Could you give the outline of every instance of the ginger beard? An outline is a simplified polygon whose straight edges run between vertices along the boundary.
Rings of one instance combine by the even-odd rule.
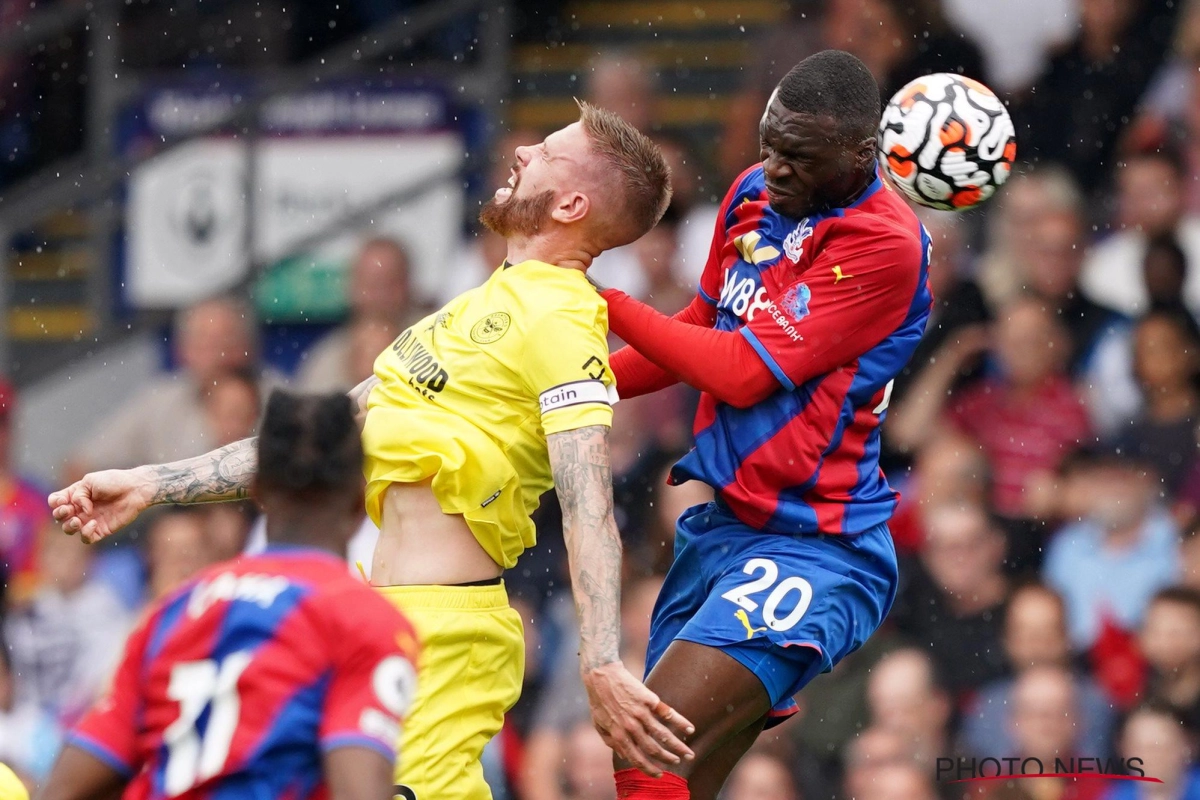
[[[549,219],[555,195],[554,190],[547,190],[528,198],[519,198],[515,197],[519,184],[519,177],[507,194],[507,200],[498,200],[496,196],[483,205],[479,215],[480,222],[490,230],[507,239],[513,237],[528,237],[539,233]],[[498,197],[505,191],[503,189],[497,192]]]

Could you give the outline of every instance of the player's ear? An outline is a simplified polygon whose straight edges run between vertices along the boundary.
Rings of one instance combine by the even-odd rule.
[[[860,169],[864,170],[873,165],[877,157],[877,143],[875,137],[862,139],[858,144],[855,153],[856,166]]]
[[[570,192],[563,195],[551,212],[551,218],[562,224],[569,224],[579,222],[585,218],[590,209],[590,201],[587,195],[580,192]]]

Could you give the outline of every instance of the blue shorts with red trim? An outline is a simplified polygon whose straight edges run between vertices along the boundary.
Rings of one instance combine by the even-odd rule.
[[[882,623],[895,599],[898,576],[895,550],[887,526],[881,524],[855,535],[783,535],[759,531],[738,520],[720,501],[689,508],[676,523],[675,558],[653,611],[646,670],[648,675],[673,640],[683,640],[721,649],[755,674],[767,691],[773,708],[767,726],[781,722],[797,710],[792,697],[811,680],[860,647]]]

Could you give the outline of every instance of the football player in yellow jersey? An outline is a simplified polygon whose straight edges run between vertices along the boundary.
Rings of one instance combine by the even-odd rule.
[[[619,755],[653,775],[693,755],[683,740],[693,727],[627,672],[618,659],[621,544],[613,516],[607,435],[617,392],[608,366],[606,306],[584,274],[599,252],[634,241],[657,222],[670,198],[669,172],[656,146],[617,116],[581,103],[581,119],[534,146],[517,148],[511,179],[483,209],[480,220],[507,239],[507,260],[483,286],[465,293],[406,331],[375,362],[375,375],[351,392],[362,414],[368,512],[381,531],[372,566],[372,582],[413,620],[424,645],[417,692],[399,748],[398,793],[421,800],[477,800],[489,796],[478,757],[519,695],[523,670],[522,621],[510,607],[500,576],[535,539],[530,514],[552,484],[559,496],[581,634],[581,669],[596,727]],[[92,473],[48,500],[64,530],[92,543],[125,526],[151,504],[223,501],[245,497],[255,466],[253,440],[244,440],[199,457],[169,464]]]

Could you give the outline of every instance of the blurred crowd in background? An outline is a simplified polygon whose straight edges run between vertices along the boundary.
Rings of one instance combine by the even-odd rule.
[[[720,196],[730,179],[757,159],[757,121],[774,82],[797,60],[826,46],[849,49],[869,64],[887,97],[914,76],[952,70],[984,80],[1008,101],[1017,127],[1019,170],[986,209],[966,215],[919,211],[935,245],[930,277],[936,298],[925,340],[893,390],[884,435],[883,468],[903,496],[891,527],[902,563],[902,586],[890,619],[874,639],[800,694],[800,717],[763,736],[724,790],[729,800],[927,800],[963,797],[964,786],[935,781],[938,758],[1139,759],[1160,784],[1043,780],[970,786],[969,795],[1038,800],[1200,797],[1200,449],[1200,3],[1168,0],[810,0],[792,4],[786,23],[758,44],[714,150],[699,158],[686,141],[660,134],[655,71],[626,52],[606,52],[579,68],[583,95],[657,135],[674,171],[675,198],[662,222],[642,240],[599,258],[593,274],[670,314],[688,304],[705,263]],[[89,549],[50,526],[43,486],[27,482],[3,461],[19,397],[7,384],[0,387],[0,563],[5,579],[0,674],[0,757],[34,782],[46,774],[62,732],[97,695],[140,609],[203,567],[257,546],[256,510],[248,503],[156,511],[118,539]],[[219,296],[180,311],[169,334],[175,367],[145,387],[58,468],[64,482],[90,471],[187,457],[253,434],[264,397],[278,384],[316,391],[349,388],[370,374],[373,359],[405,327],[485,278],[504,259],[504,241],[482,230],[469,231],[436,296],[416,296],[407,243],[365,233],[347,280],[346,319],[311,346],[292,375],[260,356],[260,325],[246,299]],[[538,513],[539,543],[506,578],[510,593],[526,622],[527,662],[524,695],[486,755],[489,781],[500,800],[614,800],[610,755],[591,727],[577,671],[577,640],[556,500],[548,495]],[[636,672],[645,656],[652,605],[672,554],[674,521],[683,509],[712,498],[707,486],[666,486],[665,471],[690,445],[695,392],[679,387],[617,404],[612,438],[617,517],[625,542],[624,657]],[[172,64],[205,57],[203,31],[186,20],[254,12],[242,23],[266,38],[245,59],[294,59],[318,38],[404,9],[402,0],[362,0],[336,5],[313,1],[286,4],[218,2],[128,3],[131,23],[149,32],[129,56]],[[55,126],[35,82],[28,96],[3,95],[6,109],[38,109],[0,131],[12,144]],[[492,187],[505,183],[514,146],[537,142],[546,131],[513,130],[494,145]],[[1029,23],[1022,11],[1050,5],[1064,22],[1057,30]],[[366,523],[350,555],[368,564],[373,531]],[[47,69],[39,62],[0,64],[1,73]],[[21,6],[4,3],[0,25]]]

